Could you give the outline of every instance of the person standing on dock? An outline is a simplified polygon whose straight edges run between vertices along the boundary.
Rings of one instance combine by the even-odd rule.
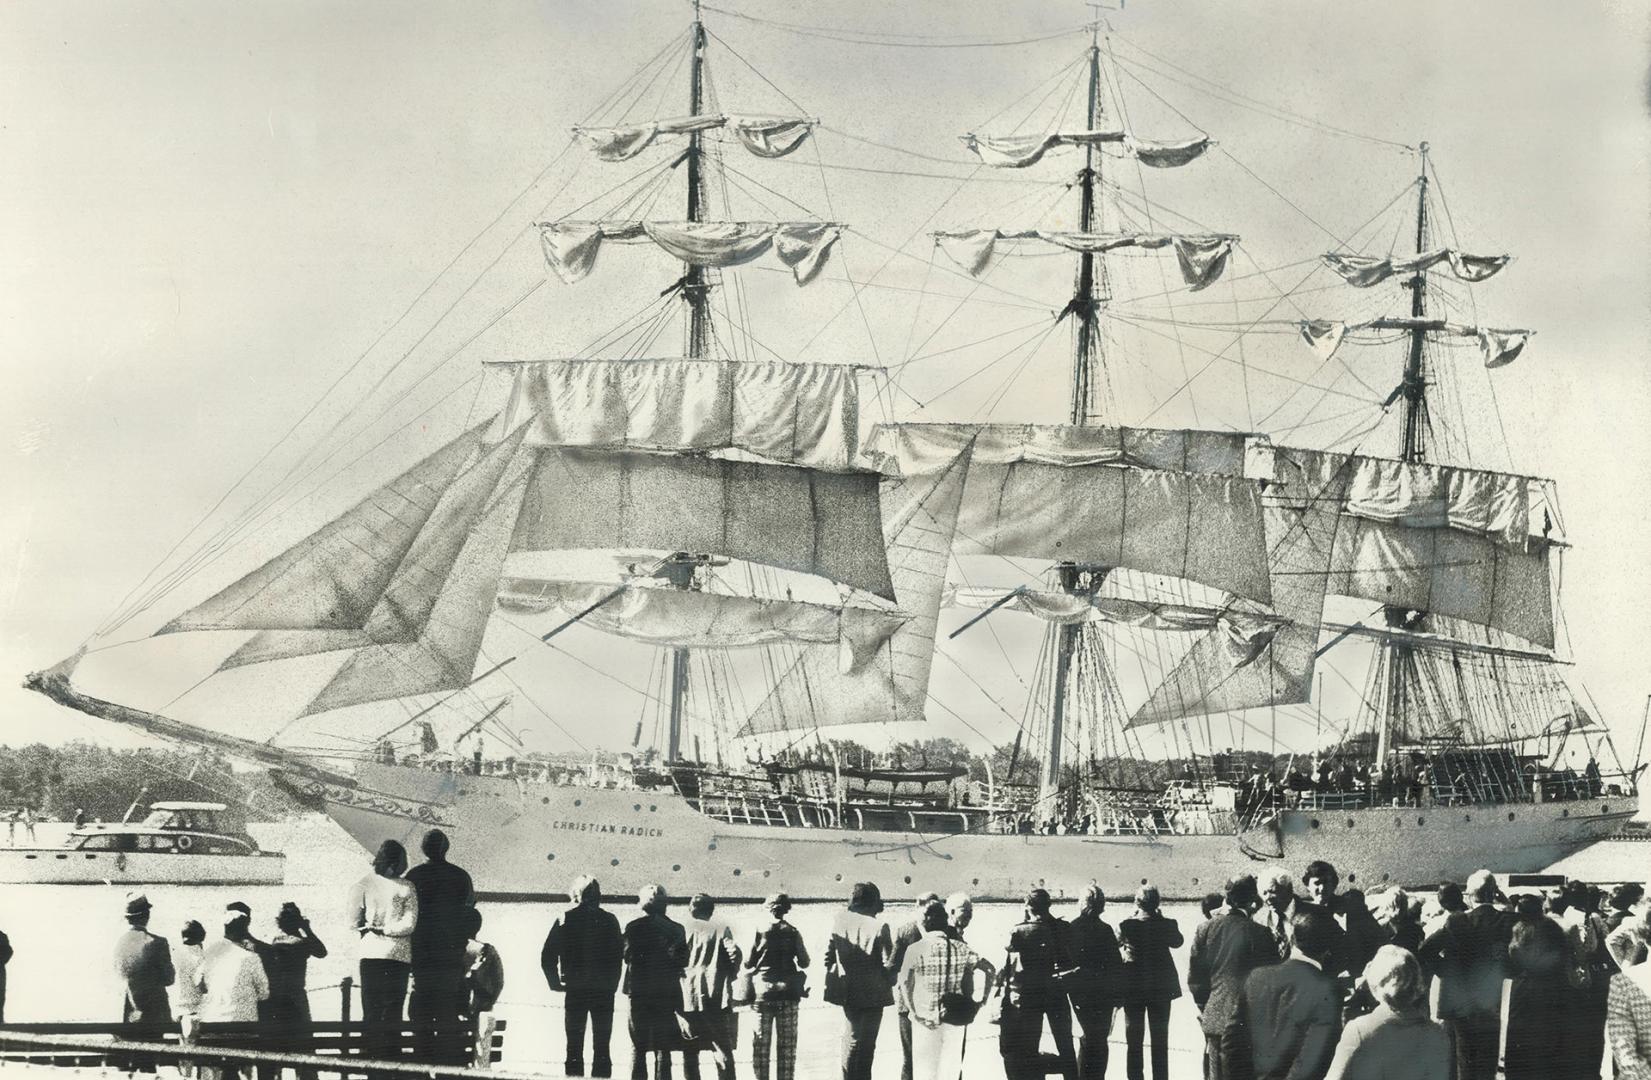
[[[1007,1080],[1040,1080],[1045,1073],[1039,1048],[1046,1020],[1054,1042],[1064,1080],[1077,1080],[1077,1061],[1072,1038],[1072,1022],[1069,1001],[1058,983],[1057,974],[1071,968],[1067,924],[1050,913],[1051,901],[1047,891],[1035,888],[1026,896],[1023,921],[1011,931],[1005,962],[998,979],[1004,990],[999,1039]]]
[[[842,1008],[845,1020],[842,1045],[842,1080],[870,1080],[877,1039],[885,1009],[893,1002],[893,972],[889,967],[893,951],[893,936],[888,926],[879,917],[884,907],[876,884],[862,881],[853,887],[847,909],[837,912],[826,951],[826,1001]]]
[[[1168,1080],[1168,1024],[1172,1003],[1183,994],[1171,951],[1182,946],[1184,939],[1176,921],[1161,914],[1159,889],[1144,883],[1135,893],[1136,912],[1120,922],[1118,930],[1125,971],[1123,1003],[1125,1016],[1126,1074],[1129,1080],[1144,1080],[1143,1049],[1148,1033],[1152,1041],[1151,1059],[1153,1080]]]
[[[736,1018],[732,1005],[732,983],[741,963],[741,953],[727,924],[711,918],[716,904],[703,892],[692,897],[685,926],[687,941],[687,960],[682,983],[682,1014],[684,1031],[683,1068],[685,1080],[700,1080],[699,1050],[708,1046],[716,1065],[718,1080],[735,1080]]]
[[[243,912],[230,907],[223,931],[223,938],[205,951],[195,978],[196,986],[202,991],[200,1019],[205,1023],[253,1023],[262,1019],[263,1004],[270,997],[270,983],[262,960],[251,947],[250,918]],[[239,1075],[239,1070],[227,1066],[222,1069],[223,1080],[228,1080]]]
[[[1249,1072],[1249,1049],[1238,1004],[1246,979],[1257,968],[1279,962],[1274,937],[1267,927],[1253,920],[1253,914],[1261,904],[1253,876],[1246,875],[1230,880],[1225,887],[1225,912],[1198,927],[1193,939],[1186,984],[1199,1010],[1204,1039],[1207,1080],[1242,1080]]]
[[[180,1044],[192,1044],[197,1037],[200,1018],[201,993],[196,979],[204,954],[203,946],[205,931],[200,922],[189,919],[180,930],[180,946],[174,955],[176,983],[172,1002],[180,1029]],[[180,1076],[193,1077],[196,1073],[194,1065],[186,1060],[178,1064]]]
[[[683,1003],[682,982],[688,951],[685,929],[666,915],[667,895],[662,885],[645,887],[639,898],[642,914],[624,928],[625,992],[630,1000],[630,1031],[633,1047],[631,1080],[648,1080],[652,1063],[651,1080],[670,1080],[672,1073],[670,1054],[681,1045],[677,1017]]]
[[[35,830],[36,816],[31,806],[25,805],[21,812],[22,821],[24,825],[28,840],[32,843],[36,841],[36,835]]]
[[[1250,1046],[1254,1080],[1323,1080],[1329,1070],[1341,1030],[1341,994],[1336,981],[1329,971],[1329,962],[1338,941],[1334,919],[1318,905],[1304,905],[1293,918],[1291,958],[1281,963],[1264,965],[1252,971],[1244,983],[1237,1006]]]
[[[275,918],[279,933],[266,945],[263,953],[270,989],[264,1015],[270,1029],[272,1047],[294,1053],[313,1054],[315,1050],[307,988],[307,965],[311,958],[322,959],[328,956],[327,946],[313,933],[309,921],[294,902],[285,902]],[[314,1080],[317,1071],[310,1068],[298,1068],[298,1080]]]
[[[463,1014],[475,1021],[476,1039],[470,1064],[474,1068],[488,1069],[492,1062],[492,1042],[496,1025],[493,1010],[504,987],[504,971],[501,958],[493,945],[479,940],[484,918],[479,909],[471,908],[467,913],[467,938]]]
[[[410,971],[411,938],[420,916],[418,897],[412,885],[403,878],[408,862],[404,847],[396,840],[385,840],[374,855],[372,872],[352,886],[349,905],[359,942],[359,969],[363,1023],[371,1026],[401,1024]],[[364,1037],[364,1048],[370,1057],[387,1060],[398,1040],[393,1034],[375,1030]]]
[[[789,897],[782,893],[770,895],[764,905],[770,917],[769,925],[757,931],[745,961],[745,968],[751,980],[751,1005],[755,1014],[756,1026],[752,1042],[752,1066],[757,1080],[793,1080],[797,1045],[798,1013],[805,975],[810,959],[799,932],[784,917],[792,907]]]
[[[1121,952],[1113,929],[1100,918],[1106,907],[1105,893],[1098,884],[1091,883],[1084,893],[1079,912],[1069,923],[1071,971],[1063,982],[1081,1032],[1078,1043],[1078,1064],[1080,1080],[1103,1080],[1108,1062],[1108,1041],[1118,1005],[1123,976]]]
[[[462,1005],[465,949],[468,941],[466,912],[476,905],[470,874],[446,860],[450,841],[443,831],[434,828],[426,833],[420,845],[426,861],[405,874],[417,893],[420,916],[411,938],[412,991],[407,1017],[419,1026],[414,1048],[414,1059],[428,1063],[463,1064],[463,1059],[449,1053],[445,1062],[436,1061],[438,1034],[457,1023]]]
[[[936,898],[925,907],[922,917],[923,935],[905,951],[895,989],[913,1024],[914,1058],[918,1080],[956,1080],[962,1073],[967,1027],[973,1020],[989,990],[994,973],[991,965],[960,939],[949,935],[946,907]]]
[[[167,988],[174,983],[175,973],[168,944],[165,939],[147,931],[152,905],[142,892],[127,893],[125,912],[128,928],[117,940],[114,952],[115,966],[125,985],[125,997],[123,1005],[123,1024],[168,1024],[172,1018]]]
[[[574,905],[554,921],[541,951],[541,965],[551,992],[563,993],[566,1042],[564,1072],[569,1077],[585,1076],[584,1045],[587,1020],[590,1026],[592,1046],[591,1077],[603,1080],[612,1076],[610,1049],[615,994],[620,984],[623,961],[623,940],[617,917],[601,908],[601,889],[596,879],[582,875],[574,880],[568,896]]]
[[[929,904],[939,900],[938,894],[932,891],[919,894],[915,902],[916,914],[913,919],[900,925],[893,933],[893,950],[890,961],[890,969],[896,972],[900,971],[906,950],[923,936],[923,914]],[[904,1000],[896,994],[897,1021],[902,1051],[902,1067],[901,1080],[912,1080],[913,1053],[912,1048],[912,1022]]]

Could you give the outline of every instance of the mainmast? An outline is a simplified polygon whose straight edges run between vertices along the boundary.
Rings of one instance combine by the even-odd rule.
[[[1083,251],[1079,255],[1076,290],[1067,310],[1077,319],[1077,339],[1074,353],[1070,421],[1075,426],[1086,426],[1091,414],[1093,368],[1098,359],[1099,345],[1098,323],[1099,307],[1095,284],[1095,252]],[[1060,788],[1067,697],[1073,662],[1084,629],[1081,623],[1058,626],[1046,749],[1040,786],[1040,801],[1046,810],[1053,812]],[[1095,190],[1100,159],[1095,142],[1085,141],[1085,163],[1080,175],[1080,233],[1089,234],[1095,230]],[[1104,569],[1082,568],[1073,563],[1060,563],[1056,569],[1058,586],[1067,593],[1093,593],[1103,580]],[[1100,71],[1097,23],[1089,52],[1089,74],[1086,121],[1088,131],[1098,130]]]
[[[705,268],[689,261],[682,283],[682,294],[688,307],[687,356],[697,359],[708,357],[710,328],[709,285],[705,279]],[[675,762],[681,759],[683,721],[689,686],[689,648],[677,646],[671,650],[668,727],[665,743],[665,762]],[[687,169],[686,221],[693,223],[704,221],[703,134],[697,130],[690,132],[685,156]],[[706,37],[700,11],[700,0],[693,0],[694,14],[690,37],[689,117],[700,116],[703,104],[703,66]],[[682,552],[672,555],[662,574],[673,588],[688,590],[694,588],[696,567],[709,561],[703,556]]]
[[[1414,464],[1424,460],[1423,431],[1427,415],[1423,364],[1426,335],[1422,320],[1426,318],[1426,269],[1419,266],[1410,281],[1412,322],[1407,360],[1400,388],[1404,409],[1401,461]],[[1380,717],[1374,765],[1384,771],[1389,753],[1392,727],[1406,711],[1408,689],[1415,663],[1413,646],[1395,637],[1388,640],[1387,687],[1385,706]],[[1415,248],[1418,258],[1427,251],[1428,144],[1420,143],[1421,166],[1418,181],[1417,218]],[[1383,609],[1388,626],[1412,630],[1419,628],[1421,616],[1404,607],[1390,605]]]

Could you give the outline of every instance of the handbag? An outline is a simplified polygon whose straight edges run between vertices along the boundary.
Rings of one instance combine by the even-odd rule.
[[[965,1026],[972,1022],[980,1010],[981,1002],[975,999],[971,994],[947,990],[940,995],[938,1004],[939,1022],[944,1025]],[[946,944],[946,956],[944,985],[950,988],[952,979],[952,943],[948,940]]]

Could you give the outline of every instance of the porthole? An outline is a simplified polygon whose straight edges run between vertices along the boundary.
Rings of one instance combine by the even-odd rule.
[[[657,804],[650,804],[649,809],[649,813],[657,812]]]
[[[1471,814],[1464,814],[1464,822],[1471,822]]]
[[[25,856],[26,860],[34,860],[38,858],[38,856],[34,854],[28,854]]]
[[[1609,813],[1609,806],[1605,804],[1601,804],[1601,814]]]
[[[549,861],[554,861],[555,857],[556,857],[554,853],[547,853],[546,860]]]
[[[614,866],[618,866],[620,860],[616,858],[610,859],[610,865]]]
[[[843,880],[843,874],[839,873],[835,875],[835,881],[840,882]]]
[[[541,802],[544,805],[548,805],[550,801],[547,795],[546,797],[542,797]]]
[[[86,859],[90,860],[94,860],[98,857],[94,854],[87,853],[85,856]]]
[[[980,878],[973,878],[971,881],[972,886],[978,887],[980,883]]]
[[[69,856],[66,854],[57,854],[56,857],[59,860],[66,860]]]
[[[1355,827],[1356,823],[1356,820],[1350,817],[1347,821],[1347,827],[1351,829]]]
[[[640,812],[642,807],[640,803],[636,803],[638,804],[633,804],[633,812]]]
[[[763,878],[767,878],[771,876],[771,871],[767,870],[763,870]]]
[[[575,799],[573,805],[576,807],[582,806],[582,799]]]
[[[1417,817],[1417,823],[1418,827],[1425,827],[1425,817]]]
[[[1316,818],[1310,820],[1310,827],[1314,829],[1319,829],[1321,826],[1321,822]]]
[[[1390,880],[1390,873],[1383,873],[1382,878],[1383,882]]]
[[[673,872],[681,872],[681,864],[673,864],[672,869]]]
[[[734,877],[735,876],[737,877],[742,875],[742,870],[739,868],[735,868],[732,872]]]
[[[1402,818],[1394,818],[1395,828],[1402,828]]]
[[[1516,812],[1509,812],[1507,816],[1508,821],[1512,822],[1516,820]]]
[[[911,877],[908,875],[903,878],[905,884],[909,885],[912,881]]]
[[[1569,814],[1569,810],[1564,808],[1561,812],[1562,817],[1568,818]]]
[[[716,850],[717,846],[716,842],[713,840],[708,843],[708,850]]]

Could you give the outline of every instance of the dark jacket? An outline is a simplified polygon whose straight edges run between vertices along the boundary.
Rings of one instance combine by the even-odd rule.
[[[841,1002],[845,1009],[881,1008],[893,1003],[893,973],[890,963],[893,952],[893,937],[888,926],[875,918],[844,909],[836,915],[826,953],[827,972],[835,969],[841,978],[843,991]]]
[[[1069,922],[1067,931],[1070,972],[1061,983],[1071,999],[1081,1004],[1104,1008],[1121,1001],[1123,989],[1123,963],[1117,938],[1112,928],[1095,913],[1080,913]]]
[[[682,926],[661,912],[648,912],[627,923],[623,933],[625,970],[624,992],[632,998],[680,1004],[682,979],[688,955],[686,934]]]
[[[1334,978],[1307,962],[1293,957],[1278,964],[1267,965],[1254,970],[1245,981],[1239,1008],[1249,1035],[1256,1080],[1323,1080],[1330,1066],[1340,1031],[1340,993]]]
[[[465,912],[476,904],[470,875],[460,868],[443,860],[425,862],[407,872],[405,877],[414,887],[418,901],[418,918],[411,937],[412,965],[413,969],[451,968],[456,974],[462,971],[468,937]]]
[[[1124,1004],[1147,1004],[1172,1001],[1182,996],[1180,981],[1171,953],[1185,941],[1176,921],[1155,912],[1152,916],[1133,915],[1121,921],[1118,928],[1119,943],[1124,959]]]
[[[125,931],[116,941],[114,959],[117,972],[125,984],[125,997],[123,1007],[123,1022],[166,1023],[172,1019],[167,989],[176,980],[167,940],[134,926]]]
[[[1481,904],[1464,913],[1453,913],[1439,929],[1424,939],[1418,954],[1425,967],[1440,979],[1438,1010],[1442,1020],[1500,1012],[1503,981],[1506,975],[1507,951],[1517,916],[1488,904]]]
[[[1555,1036],[1569,1023],[1575,1024],[1574,992],[1567,981],[1567,966],[1570,950],[1564,929],[1553,920],[1545,917],[1532,920],[1516,920],[1509,943],[1507,972],[1511,979],[1508,997],[1505,1034],[1505,1065],[1507,1080],[1544,1080],[1565,1075],[1569,1059],[1564,1039]],[[1597,1071],[1589,1073],[1579,1065],[1575,1075],[1598,1076]]]
[[[776,919],[768,927],[757,931],[744,965],[753,972],[754,989],[760,999],[767,1001],[795,1000],[799,997],[796,976],[800,970],[809,967],[810,959],[799,932],[784,919]]]
[[[1230,910],[1201,924],[1195,932],[1190,954],[1187,987],[1194,1001],[1202,1011],[1201,1026],[1206,1034],[1218,1034],[1242,1023],[1238,1005],[1245,980],[1254,969],[1280,961],[1272,933],[1242,912]]]
[[[568,909],[555,920],[544,943],[541,954],[541,966],[551,990],[562,990],[576,994],[615,994],[620,984],[624,953],[622,934],[616,916],[598,906],[580,906]]]
[[[1063,920],[1047,914],[1020,923],[1011,932],[1005,964],[1001,978],[1006,990],[1006,1004],[1037,1010],[1064,993],[1056,979],[1056,973],[1068,970],[1072,965],[1069,949],[1069,925]]]

